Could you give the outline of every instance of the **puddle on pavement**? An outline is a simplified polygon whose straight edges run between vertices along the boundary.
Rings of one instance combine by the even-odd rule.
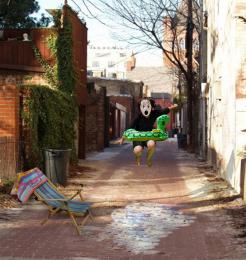
[[[141,254],[139,253],[150,254],[157,251],[152,251],[159,243],[162,238],[166,237],[175,230],[189,225],[194,221],[195,217],[182,214],[181,212],[166,205],[155,203],[135,203],[127,205],[125,208],[116,209],[112,212],[111,216],[113,220],[110,224],[108,224],[103,232],[99,236],[97,240],[102,241],[106,239],[111,239],[120,247],[125,248],[129,251],[135,254]]]

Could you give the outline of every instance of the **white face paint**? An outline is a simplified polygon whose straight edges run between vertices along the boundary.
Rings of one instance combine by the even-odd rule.
[[[151,102],[147,99],[143,99],[142,101],[141,99],[140,106],[140,110],[143,116],[148,117],[149,117],[150,114],[152,109]]]

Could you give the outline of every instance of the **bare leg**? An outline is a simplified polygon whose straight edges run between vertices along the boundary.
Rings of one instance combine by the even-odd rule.
[[[136,159],[136,162],[138,166],[140,165],[142,153],[143,153],[143,147],[139,145],[137,146],[135,146],[133,151],[135,155]]]
[[[155,151],[156,144],[153,140],[149,140],[147,143],[148,152],[147,153],[147,164],[150,168],[152,165],[152,157]]]

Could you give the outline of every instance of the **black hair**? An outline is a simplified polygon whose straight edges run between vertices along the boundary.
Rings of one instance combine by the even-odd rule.
[[[153,98],[149,98],[152,108],[155,108],[156,107],[155,100]]]
[[[140,108],[140,104],[142,100],[149,100],[151,104],[152,108],[155,108],[156,104],[155,105],[155,100],[153,98],[145,97],[140,100],[138,106],[139,104],[139,108]]]

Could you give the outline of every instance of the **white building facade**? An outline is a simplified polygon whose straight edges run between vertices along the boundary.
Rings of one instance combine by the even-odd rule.
[[[207,158],[217,171],[221,177],[225,179],[239,192],[244,192],[246,179],[243,164],[245,158],[246,146],[246,109],[246,25],[246,0],[228,0],[224,1],[218,0],[203,0],[203,13],[206,17],[205,37],[207,48],[207,55],[204,56],[206,69],[205,81],[202,90],[207,107],[206,118],[206,123],[203,127],[206,132],[207,146]]]
[[[88,58],[87,63],[87,76],[101,77],[112,78],[122,79],[126,79],[126,73],[128,64],[134,59],[134,55],[130,51],[120,47],[116,47],[100,46],[89,45],[87,53]]]

